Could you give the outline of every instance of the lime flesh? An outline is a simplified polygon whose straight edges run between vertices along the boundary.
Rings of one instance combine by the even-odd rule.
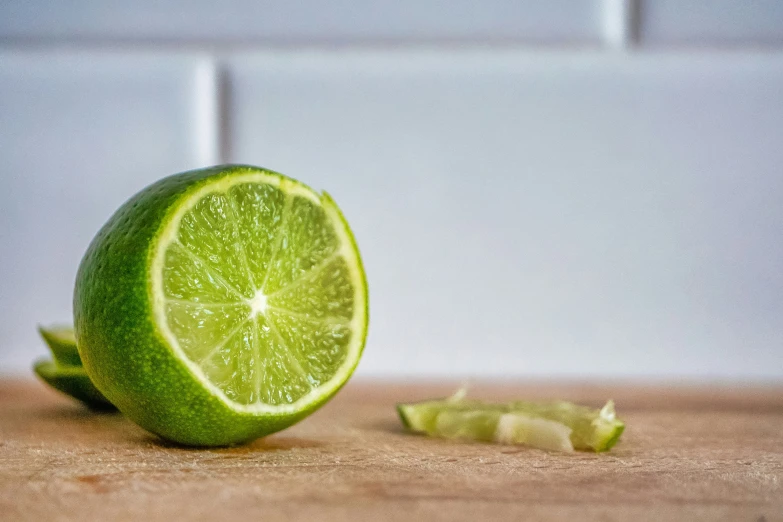
[[[538,403],[518,401],[499,404],[485,403],[480,401],[444,399],[410,404],[400,404],[397,408],[402,422],[409,430],[439,437],[527,445],[535,448],[562,451],[584,450],[599,452],[608,450],[617,442],[625,427],[624,423],[616,418],[613,401],[609,401],[602,409],[594,409],[563,401]]]
[[[159,318],[191,364],[197,367],[205,379],[235,404],[263,410],[293,404],[332,380],[356,349],[353,332],[361,326],[353,323],[355,298],[363,276],[357,272],[351,245],[342,243],[327,211],[312,193],[295,187],[289,193],[270,183],[240,182],[211,187],[193,198],[192,205],[173,220],[172,227],[179,226],[171,240],[159,246],[162,304]]]
[[[256,167],[228,165],[177,174],[150,186],[123,205],[97,235],[80,266],[75,293],[75,323],[79,348],[86,370],[101,391],[128,417],[156,434],[182,444],[211,446],[238,443],[281,430],[320,407],[348,380],[363,350],[368,322],[366,281],[357,248],[346,222],[333,200],[288,177]]]

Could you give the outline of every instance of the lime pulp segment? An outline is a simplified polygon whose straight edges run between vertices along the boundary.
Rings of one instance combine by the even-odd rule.
[[[193,373],[233,408],[242,411],[294,411],[333,391],[345,381],[360,357],[366,325],[366,291],[360,261],[346,224],[328,195],[319,196],[301,184],[278,176],[260,172],[226,178],[203,186],[179,205],[162,233],[152,268],[153,294],[158,325],[174,351],[184,359]]]

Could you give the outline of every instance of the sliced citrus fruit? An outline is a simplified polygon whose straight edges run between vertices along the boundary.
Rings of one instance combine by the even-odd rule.
[[[68,326],[57,326],[47,328],[39,326],[38,331],[48,346],[55,360],[58,364],[72,366],[81,366],[82,364],[77,348],[75,336],[73,328]]]
[[[114,409],[113,405],[102,395],[92,383],[85,370],[80,366],[62,366],[51,360],[41,360],[34,364],[34,372],[46,383],[53,388],[83,403],[92,409],[99,410],[109,410]]]
[[[398,405],[397,409],[402,422],[409,430],[433,436],[526,445],[542,449],[562,451],[585,450],[600,452],[608,450],[617,442],[625,427],[624,423],[616,418],[613,401],[609,401],[602,409],[594,409],[564,401],[550,402],[527,402],[519,401],[497,404],[457,398]]]
[[[80,266],[75,293],[75,326],[83,364],[101,391],[127,416],[149,430],[176,442],[195,445],[222,445],[246,441],[287,427],[324,404],[347,381],[358,362],[364,346],[368,321],[367,285],[360,256],[348,225],[333,200],[288,177],[258,167],[229,165],[177,174],[147,187],[120,208],[94,239]]]

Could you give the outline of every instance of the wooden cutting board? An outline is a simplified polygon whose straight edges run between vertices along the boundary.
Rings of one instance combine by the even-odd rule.
[[[33,381],[0,381],[0,520],[212,520],[403,521],[566,520],[625,521],[714,520],[764,522],[783,520],[783,387],[684,387],[613,385],[496,384],[474,386],[471,395],[484,398],[564,398],[597,405],[612,397],[628,427],[619,445],[608,454],[559,454],[518,447],[438,440],[407,434],[401,429],[394,410],[394,403],[446,395],[455,388],[449,384],[351,382],[329,405],[293,428],[243,447],[199,450],[172,446],[153,437],[116,414],[93,414]]]

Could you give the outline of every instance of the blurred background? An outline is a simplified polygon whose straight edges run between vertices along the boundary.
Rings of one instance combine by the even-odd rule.
[[[29,375],[31,361],[47,352],[35,333],[36,324],[70,323],[73,281],[80,258],[96,231],[126,198],[163,175],[222,162],[255,163],[287,174],[334,195],[352,225],[365,261],[371,293],[371,334],[358,376],[527,376],[745,380],[783,380],[783,2],[772,0],[441,0],[296,1],[6,0],[0,7],[0,373]]]

